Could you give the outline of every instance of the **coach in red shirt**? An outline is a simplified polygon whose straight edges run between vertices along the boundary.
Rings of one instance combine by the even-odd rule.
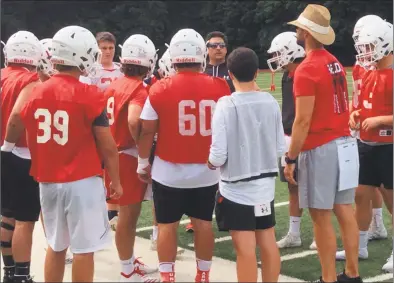
[[[295,168],[295,159],[299,158],[299,166],[298,179],[300,208],[309,208],[313,223],[322,271],[321,282],[343,282],[352,278],[357,283],[360,279],[358,272],[358,246],[357,225],[352,206],[358,179],[358,162],[357,143],[350,135],[348,124],[349,115],[347,83],[344,68],[334,56],[324,49],[324,45],[331,45],[335,40],[335,34],[330,25],[331,14],[323,5],[308,5],[296,21],[288,23],[297,27],[297,39],[300,45],[305,45],[306,57],[296,70],[294,84],[294,93],[296,100],[296,115],[292,130],[293,134],[289,151],[286,156],[285,177],[291,183],[296,184],[293,175]],[[335,231],[331,223],[331,214],[333,210],[336,215],[340,225],[343,238],[343,243],[347,254],[345,271],[337,277],[335,265],[336,241]]]

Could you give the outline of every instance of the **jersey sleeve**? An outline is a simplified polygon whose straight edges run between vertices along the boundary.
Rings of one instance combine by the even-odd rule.
[[[147,90],[143,87],[144,88],[140,88],[134,97],[130,100],[129,104],[136,105],[143,107],[148,96],[148,94]]]
[[[298,67],[295,73],[294,80],[294,93],[295,97],[302,96],[316,96],[317,88],[317,84],[315,80],[316,70],[314,67],[309,64],[305,65],[302,65]]]

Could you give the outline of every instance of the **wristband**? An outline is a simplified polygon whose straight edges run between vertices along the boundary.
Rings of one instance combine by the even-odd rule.
[[[14,147],[15,147],[15,143],[10,143],[6,141],[4,141],[3,145],[1,147],[1,151],[7,152],[11,152]]]
[[[145,174],[147,173],[144,169],[148,167],[150,165],[149,160],[149,158],[140,158],[138,155],[138,162],[137,173],[140,174]]]

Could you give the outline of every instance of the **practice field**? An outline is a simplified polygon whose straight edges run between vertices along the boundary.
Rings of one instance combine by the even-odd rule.
[[[304,211],[301,224],[301,237],[303,242],[302,247],[285,249],[281,249],[282,263],[281,274],[302,280],[309,281],[318,279],[320,275],[320,266],[317,251],[308,250],[311,243],[313,236],[311,219],[308,212]],[[373,241],[369,243],[369,259],[360,261],[360,275],[364,278],[364,282],[392,282],[393,274],[385,274],[381,269],[386,260],[390,255],[392,248],[392,227],[390,222],[389,213],[384,207],[384,220],[386,227],[389,232],[388,239],[377,241]],[[277,240],[281,239],[288,231],[288,194],[286,184],[277,180],[276,185],[276,191],[275,208],[277,224],[276,229]],[[215,247],[214,256],[234,261],[236,258],[229,233],[218,232],[215,221],[213,221],[213,228],[215,232]],[[138,225],[138,236],[149,239],[152,232],[152,202],[145,202]],[[193,250],[193,234],[185,232],[185,226],[188,222],[188,218],[184,218],[179,229],[179,238],[178,245],[183,248]],[[260,72],[257,82],[262,89],[269,91],[271,83],[271,76],[270,72]],[[276,91],[271,93],[278,101],[281,105],[281,74],[275,75]],[[338,249],[342,249],[337,222],[333,216],[333,221],[337,230]],[[352,92],[351,81],[351,72],[348,72],[348,76],[349,96]],[[337,262],[337,270],[339,274],[344,268],[344,262]]]

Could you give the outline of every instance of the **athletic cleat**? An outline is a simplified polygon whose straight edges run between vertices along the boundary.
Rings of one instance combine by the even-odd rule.
[[[195,278],[195,282],[204,283],[206,282],[207,283],[209,282],[209,271],[202,271],[198,269],[197,268],[197,273]]]
[[[387,260],[386,264],[383,265],[382,270],[387,273],[393,273],[393,252],[392,252],[390,257]]]
[[[375,240],[386,239],[388,234],[387,235],[387,231],[383,223],[377,223],[376,219],[373,219],[369,228],[368,235],[368,240]]]
[[[116,216],[112,218],[109,222],[110,226],[113,231],[116,231],[116,227],[118,219],[118,216]]]
[[[142,282],[147,283],[160,282],[158,279],[149,277],[150,276],[145,275],[145,273],[141,270],[140,270],[138,266],[136,267],[135,267],[132,273],[127,275],[122,272],[121,275],[120,282]]]
[[[302,243],[301,239],[299,235],[295,235],[290,232],[287,235],[279,241],[277,242],[278,248],[285,248],[298,247],[302,245]]]
[[[30,276],[14,276],[14,280],[11,282],[16,283],[35,283],[35,281],[33,281],[33,277],[29,275]]]
[[[164,282],[169,283],[175,282],[175,272],[160,272],[160,276],[161,278],[160,282]]]
[[[186,230],[185,228],[186,232],[191,233],[195,232],[194,231],[192,223],[190,223],[186,225]]]
[[[14,281],[14,267],[10,268],[8,268],[4,267],[3,270],[3,280],[0,282],[7,283],[13,283]]]
[[[362,249],[359,249],[359,259],[368,259],[368,249],[366,248]],[[336,260],[339,261],[345,261],[346,259],[345,251],[343,250],[341,251],[336,252]]]
[[[313,241],[309,247],[310,250],[317,250],[317,247],[315,239],[313,239]]]
[[[158,271],[158,268],[153,268],[148,266],[141,261],[140,262],[139,258],[136,258],[134,262],[134,264],[142,273],[146,274],[150,274],[155,272]]]
[[[340,283],[361,283],[363,282],[360,276],[352,278],[347,276],[344,270],[344,272],[338,275],[337,276],[337,282]]]

